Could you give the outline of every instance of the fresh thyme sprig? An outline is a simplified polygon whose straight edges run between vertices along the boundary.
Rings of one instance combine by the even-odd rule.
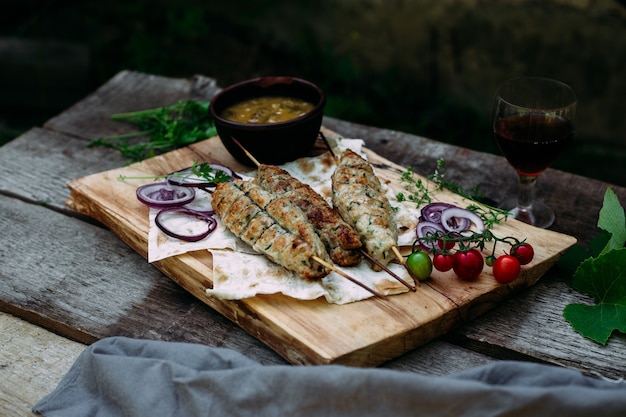
[[[473,212],[479,216],[484,221],[486,229],[492,228],[495,224],[499,224],[501,221],[505,221],[509,213],[508,211],[487,205],[483,204],[482,206],[475,204],[470,204],[467,208],[468,210]]]
[[[447,168],[445,159],[441,158],[437,161],[436,169],[433,174],[427,176],[426,178],[437,186],[434,191],[438,191],[446,189],[455,193],[467,199],[481,204],[471,204],[466,208],[475,213],[481,217],[485,223],[485,228],[490,228],[506,219],[508,211],[500,209],[485,204],[480,200],[484,200],[484,195],[481,194],[479,185],[474,186],[468,192],[461,186],[446,179]],[[431,203],[433,198],[428,187],[428,182],[414,176],[413,168],[410,165],[401,175],[400,180],[409,194],[408,195],[401,192],[396,195],[397,202],[409,201],[413,202],[419,207]]]
[[[470,200],[479,201],[484,197],[480,192],[480,185],[476,185],[468,191],[461,186],[446,179],[447,171],[447,166],[444,158],[437,159],[437,165],[434,173],[428,176],[427,178],[438,185],[438,190],[447,189]]]
[[[125,157],[135,162],[163,153],[189,145],[216,135],[216,130],[208,109],[210,103],[190,100],[168,106],[134,112],[113,114],[109,117],[113,120],[124,121],[134,124],[139,130],[125,134],[104,136],[93,140],[87,146],[101,146],[117,150]],[[131,143],[131,139],[137,138],[148,135],[148,141],[135,142]]]
[[[411,194],[406,195],[401,192],[396,195],[397,202],[409,201],[413,202],[418,206],[432,202],[432,198],[430,195],[428,188],[428,183],[419,178],[415,179],[413,170],[410,165],[402,174],[400,178],[400,183],[404,184],[405,189]]]

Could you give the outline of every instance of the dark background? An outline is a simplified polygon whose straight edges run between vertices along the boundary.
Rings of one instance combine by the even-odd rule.
[[[490,98],[498,80],[522,73],[551,76],[572,84],[579,94],[582,118],[575,142],[554,167],[626,186],[626,148],[623,125],[624,108],[615,91],[625,85],[615,83],[626,63],[624,32],[626,15],[618,2],[604,1],[594,2],[596,9],[567,5],[567,1],[476,2],[450,1],[372,1],[232,0],[228,2],[184,0],[120,1],[27,0],[14,3],[0,15],[0,146],[33,126],[37,126],[82,98],[124,68],[183,79],[198,73],[215,78],[221,87],[257,75],[280,74],[304,77],[322,86],[328,97],[327,115],[356,122],[408,132],[483,151],[498,153],[490,134]],[[416,18],[410,22],[403,21],[410,12]]]

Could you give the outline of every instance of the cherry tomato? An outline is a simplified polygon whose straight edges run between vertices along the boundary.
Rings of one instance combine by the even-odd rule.
[[[486,257],[485,260],[486,265],[491,266],[492,266],[496,259],[497,258],[493,255],[490,255]]]
[[[425,279],[429,278],[432,271],[433,264],[429,256],[426,252],[420,251],[416,251],[409,255],[406,262],[408,267],[415,277],[420,281],[427,280]]]
[[[513,247],[510,254],[519,260],[520,265],[525,265],[531,262],[534,256],[534,249],[529,243],[523,243]]]
[[[453,240],[447,240],[442,239],[438,240],[437,244],[440,249],[448,251],[453,249],[455,245],[455,241]]]
[[[502,284],[506,284],[511,282],[515,280],[518,276],[520,272],[520,261],[515,257],[511,255],[500,255],[496,260],[493,265],[493,275],[497,282]]]
[[[462,251],[457,251],[454,255],[454,271],[459,278],[463,280],[472,280],[477,278],[483,270],[484,264],[484,260],[480,251],[476,248]]]
[[[433,267],[439,271],[444,272],[448,271],[452,269],[454,265],[454,255],[448,254],[439,253],[434,255],[433,260]]]

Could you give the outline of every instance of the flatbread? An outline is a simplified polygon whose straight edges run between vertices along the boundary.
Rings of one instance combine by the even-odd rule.
[[[214,296],[223,299],[242,299],[254,296],[258,294],[275,294],[280,293],[300,300],[312,300],[323,296],[329,303],[342,304],[363,300],[373,296],[370,292],[343,277],[339,274],[332,272],[321,280],[305,280],[284,268],[268,260],[265,256],[257,254],[249,254],[227,250],[210,250],[213,257],[213,288],[207,289],[207,295]],[[383,295],[393,295],[407,292],[407,288],[385,272],[374,272],[365,261],[355,267],[338,268]],[[412,279],[400,264],[390,264],[388,268],[408,282]]]

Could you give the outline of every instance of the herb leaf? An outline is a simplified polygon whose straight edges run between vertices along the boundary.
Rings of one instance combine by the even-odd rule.
[[[117,150],[125,157],[137,162],[156,155],[174,150],[211,137],[217,134],[213,121],[208,110],[210,103],[189,100],[185,102],[180,101],[170,106],[132,112],[115,114],[109,116],[113,120],[124,121],[135,125],[139,130],[125,134],[105,136],[94,139],[88,146],[100,146]],[[130,141],[141,136],[149,136],[147,141]]]

